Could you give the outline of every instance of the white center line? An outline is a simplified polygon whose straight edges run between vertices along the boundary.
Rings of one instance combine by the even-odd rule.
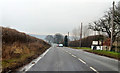
[[[86,62],[79,58],[77,59],[79,60],[83,63],[86,64]]]
[[[73,55],[71,56],[75,57],[77,56]]]
[[[67,50],[66,52],[68,52]]]
[[[92,67],[90,67],[91,69],[97,73],[99,73],[97,70]]]
[[[91,69],[97,73],[99,73],[97,70],[92,67],[89,68]],[[78,59],[78,60],[87,65],[86,62],[79,58]],[[76,56],[67,51],[64,51],[70,54],[74,57],[76,57]]]
[[[99,73],[97,70],[92,67],[89,68],[91,69],[97,73]],[[78,60],[87,65],[86,62],[79,58],[78,59]],[[70,54],[74,57],[76,57],[76,56],[67,51],[64,51]]]

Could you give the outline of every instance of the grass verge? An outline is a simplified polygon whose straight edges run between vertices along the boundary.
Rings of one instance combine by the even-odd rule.
[[[32,52],[29,54],[23,54],[19,57],[18,58],[14,58],[2,60],[2,66],[3,70],[2,73],[5,73],[9,71],[13,73],[14,73],[20,68],[29,63],[34,59],[35,59],[45,51],[47,49],[43,49],[45,50],[41,50],[43,51],[38,53],[39,52]]]
[[[69,48],[78,49],[90,49],[92,48],[84,47],[71,47]]]
[[[100,50],[83,50],[85,51],[96,54],[103,56],[105,56],[119,60],[120,60],[120,53],[110,51]]]
[[[2,61],[2,64],[3,68],[8,68],[12,66],[14,66],[19,63],[22,62],[23,62],[27,59],[25,58],[28,58],[34,55],[33,53],[29,54],[25,54],[23,55],[19,58],[6,59]]]

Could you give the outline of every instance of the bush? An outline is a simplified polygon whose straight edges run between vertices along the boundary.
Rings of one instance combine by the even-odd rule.
[[[37,57],[41,54],[47,49],[51,46],[50,45],[44,41],[40,39],[30,36],[24,33],[18,32],[18,31],[14,29],[6,28],[2,27],[2,42],[3,40],[2,45],[2,58],[3,72],[7,72],[9,69],[14,71],[16,69],[26,64],[27,63],[28,63],[33,59]]]
[[[92,41],[104,40],[103,39],[104,36],[100,35],[96,35],[94,36],[89,36],[85,38],[82,38],[82,42],[81,47],[91,47],[92,43]],[[80,43],[78,42],[81,40],[76,40],[78,41],[70,41],[69,44],[70,47],[79,47]]]

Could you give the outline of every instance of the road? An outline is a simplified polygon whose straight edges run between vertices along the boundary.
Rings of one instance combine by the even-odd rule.
[[[44,57],[39,60],[36,64],[31,67],[28,71],[73,71],[75,73],[76,71],[80,72],[91,73],[117,73],[119,72],[114,72],[119,70],[118,67],[119,69],[118,65],[120,62],[117,61],[117,60],[102,56],[97,55],[90,53],[86,52],[82,50],[73,49],[64,47],[51,47],[47,53],[46,53]]]

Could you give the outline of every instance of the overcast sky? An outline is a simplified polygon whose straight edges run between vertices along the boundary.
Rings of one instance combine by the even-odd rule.
[[[100,18],[101,18],[108,9],[112,6],[112,1],[114,0],[2,0],[1,2],[2,8],[0,11],[0,25],[12,28],[14,28],[20,31],[29,33],[40,34],[53,34],[59,32],[64,34],[68,32],[68,31],[71,32],[74,27],[78,27],[80,24],[80,22],[83,22],[83,25],[87,25],[87,24],[99,19]],[[117,3],[120,0],[116,0]]]

